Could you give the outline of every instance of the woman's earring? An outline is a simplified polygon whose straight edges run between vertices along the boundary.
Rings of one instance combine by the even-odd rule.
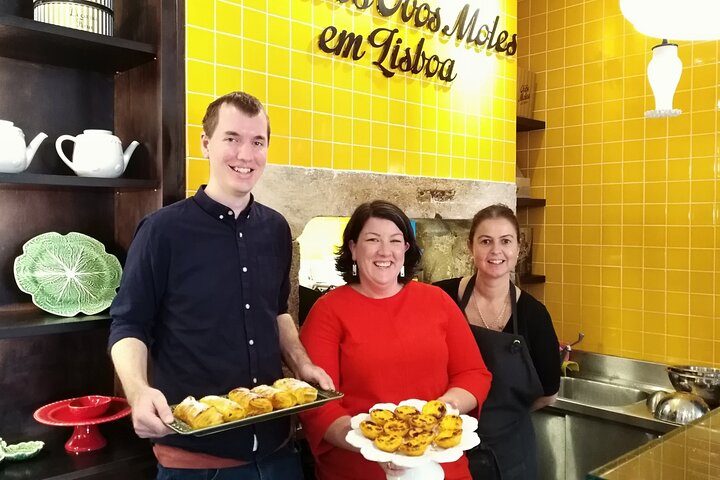
[[[402,278],[403,277],[405,277],[405,270],[404,265],[402,266],[401,267],[399,276]]]
[[[354,262],[352,265],[352,276],[357,276],[357,264]]]

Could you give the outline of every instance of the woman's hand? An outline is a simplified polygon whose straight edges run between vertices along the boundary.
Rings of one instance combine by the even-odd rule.
[[[378,464],[383,470],[386,474],[389,480],[390,479],[401,476],[405,472],[405,468],[398,466],[391,462],[382,462]]]
[[[445,392],[438,400],[442,401],[448,404],[452,407],[458,410],[460,414],[464,414],[474,409],[477,405],[477,399],[468,391],[458,387],[452,387]]]
[[[335,420],[328,428],[323,439],[334,446],[355,452],[359,452],[361,450],[349,444],[345,439],[346,435],[352,428],[350,422],[351,418],[348,414]]]

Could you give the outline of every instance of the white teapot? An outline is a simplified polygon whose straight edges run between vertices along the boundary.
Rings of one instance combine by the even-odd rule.
[[[120,139],[107,130],[88,129],[78,136],[64,135],[58,137],[55,144],[57,152],[65,164],[73,170],[77,175],[85,177],[114,178],[119,177],[125,170],[131,156],[139,143],[134,140],[123,153]],[[72,140],[75,144],[71,162],[66,156],[61,147],[63,140]]]
[[[31,162],[39,146],[48,136],[42,132],[37,134],[26,148],[25,137],[21,129],[17,127],[11,121],[0,120],[0,173],[18,173],[27,169]]]

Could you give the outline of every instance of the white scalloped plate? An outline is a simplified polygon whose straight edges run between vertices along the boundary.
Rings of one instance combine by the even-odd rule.
[[[442,449],[431,445],[422,456],[412,457],[394,453],[385,452],[375,447],[373,441],[365,437],[359,429],[360,423],[370,417],[368,413],[362,413],[352,417],[351,422],[352,430],[345,436],[348,443],[358,448],[365,459],[376,462],[392,462],[397,465],[406,468],[415,468],[426,464],[431,461],[439,463],[447,463],[456,461],[462,456],[462,452],[479,445],[480,440],[476,432],[478,425],[477,419],[466,415],[460,415],[463,421],[463,435],[459,445],[448,449]],[[380,403],[373,406],[369,410],[380,409],[386,409],[392,411],[398,406],[412,405],[420,411],[427,401],[415,399],[403,400],[399,404],[387,403]],[[458,410],[448,406],[448,414],[458,414]]]

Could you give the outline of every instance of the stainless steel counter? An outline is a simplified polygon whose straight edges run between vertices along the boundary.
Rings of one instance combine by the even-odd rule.
[[[720,407],[701,418],[637,449],[589,473],[586,478],[590,480],[645,480],[668,479],[688,479],[705,480],[720,479]]]
[[[665,365],[574,350],[570,358],[579,364],[579,371],[561,379],[561,387],[555,404],[532,414],[537,437],[540,480],[583,479],[588,472],[623,454],[676,429],[678,425],[655,419],[646,405],[646,398],[656,390],[673,391],[665,369]]]

